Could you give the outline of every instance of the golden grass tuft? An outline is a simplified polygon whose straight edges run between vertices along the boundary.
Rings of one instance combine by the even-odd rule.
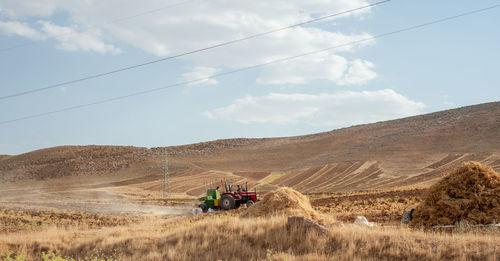
[[[451,225],[465,221],[469,224],[490,224],[495,220],[500,222],[500,175],[488,166],[484,166],[477,162],[467,162],[462,164],[459,168],[445,177],[430,188],[428,193],[421,204],[417,206],[413,214],[413,219],[410,225],[414,227],[427,227],[437,225]]]

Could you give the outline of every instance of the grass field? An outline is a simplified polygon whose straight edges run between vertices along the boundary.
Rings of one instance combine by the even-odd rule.
[[[140,216],[91,214],[72,211],[5,209],[0,209],[0,260],[77,260],[180,260],[390,260],[500,260],[500,230],[470,231],[433,231],[411,230],[405,227],[396,226],[400,217],[400,209],[418,202],[424,190],[416,189],[405,191],[396,191],[309,195],[316,210],[344,222],[344,226],[326,224],[329,229],[327,235],[286,229],[286,217],[256,218],[239,218],[244,209],[198,215],[169,216],[165,215],[144,215]],[[358,227],[351,225],[355,215],[363,214],[379,224],[374,228]]]

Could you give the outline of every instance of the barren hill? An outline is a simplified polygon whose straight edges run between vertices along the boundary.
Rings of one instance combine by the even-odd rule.
[[[94,174],[104,172],[111,172],[128,167],[132,164],[142,161],[150,154],[149,150],[145,148],[110,146],[62,146],[39,150],[15,156],[7,157],[0,157],[0,162],[1,180],[8,180],[39,179],[54,178],[71,175],[79,175]]]
[[[129,180],[126,184],[136,184],[139,189],[154,190],[159,188],[163,154],[166,150],[169,155],[169,169],[172,174],[172,190],[195,195],[203,191],[205,182],[229,178],[239,181],[249,181],[251,185],[259,185],[264,189],[284,185],[290,186],[304,192],[326,192],[346,190],[360,190],[412,186],[427,186],[463,161],[472,160],[480,161],[500,170],[500,101],[372,124],[361,125],[317,134],[293,137],[260,139],[238,139],[220,140],[189,145],[152,149],[132,147],[106,146],[66,146],[40,150],[15,156],[0,156],[0,180],[6,181],[27,180],[44,180],[62,177],[107,175],[121,182]]]
[[[0,155],[0,160],[1,160],[11,157],[10,155]]]

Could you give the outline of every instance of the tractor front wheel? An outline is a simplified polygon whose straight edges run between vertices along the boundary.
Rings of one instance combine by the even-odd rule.
[[[228,194],[224,195],[223,195],[220,200],[220,206],[225,210],[229,210],[235,208],[235,199],[230,195],[226,195]]]
[[[247,209],[248,208],[251,207],[254,203],[254,201],[250,200],[248,200],[246,204]]]

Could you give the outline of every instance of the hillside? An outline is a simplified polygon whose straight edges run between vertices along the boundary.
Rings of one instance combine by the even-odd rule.
[[[44,180],[63,177],[80,176],[92,177],[106,175],[120,181],[133,178],[141,189],[157,190],[159,186],[164,150],[169,152],[169,169],[172,176],[172,188],[174,192],[196,194],[204,190],[204,183],[218,181],[224,178],[240,181],[249,181],[251,185],[259,185],[263,189],[286,185],[304,192],[330,192],[346,190],[359,190],[413,186],[428,186],[452,168],[464,161],[471,160],[481,161],[500,171],[500,101],[372,124],[361,125],[317,134],[293,137],[260,139],[238,139],[220,140],[189,145],[152,149],[133,147],[105,146],[67,146],[45,149],[15,156],[0,156],[0,181]],[[135,184],[132,180],[126,184]]]

